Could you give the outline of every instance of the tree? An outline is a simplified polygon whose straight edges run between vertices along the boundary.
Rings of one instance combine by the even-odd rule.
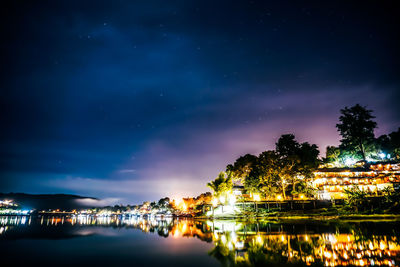
[[[225,172],[221,172],[215,180],[207,184],[207,186],[211,188],[214,192],[214,196],[219,197],[220,195],[232,190],[233,184],[232,180],[232,176],[228,174],[228,176]]]
[[[227,171],[228,172],[232,174],[233,178],[240,180],[242,182],[248,177],[254,165],[256,164],[257,160],[257,156],[251,154],[247,154],[243,156],[241,156],[237,159],[233,165],[229,164],[226,169]]]
[[[273,196],[281,190],[284,191],[286,190],[281,188],[279,173],[281,167],[279,164],[279,157],[275,151],[265,151],[258,156],[257,160],[254,164],[252,169],[249,175],[245,180],[245,188],[249,191],[253,193],[257,193],[261,192],[268,196]]]
[[[285,198],[286,187],[291,187],[292,197],[293,199],[293,194],[299,192],[296,187],[301,182],[303,190],[307,184],[307,180],[313,176],[313,171],[317,168],[320,163],[319,157],[319,151],[317,145],[313,144],[311,145],[307,142],[299,143],[295,140],[295,136],[292,134],[286,134],[281,136],[276,144],[276,152],[278,156],[279,175],[282,191]]]
[[[390,142],[390,151],[389,151],[394,158],[399,159],[400,159],[400,128],[399,126],[398,130],[389,134]]]
[[[345,206],[350,209],[354,210],[355,212],[359,212],[359,207],[365,208],[367,205],[368,201],[367,197],[368,195],[366,191],[360,190],[358,186],[354,186],[344,190],[344,192],[346,195],[345,202]]]
[[[336,163],[336,165],[339,161],[339,159],[340,153],[341,153],[340,148],[333,146],[327,146],[326,151],[326,156],[324,160],[327,163]]]
[[[295,140],[295,136],[292,134],[284,134],[279,138],[276,144],[276,152],[281,156],[285,157],[295,155],[298,151],[300,147],[300,144]]]
[[[341,142],[341,147],[350,149],[356,151],[360,153],[363,160],[366,160],[366,147],[372,143],[375,139],[374,134],[374,130],[377,126],[377,124],[373,119],[376,118],[370,114],[373,112],[358,104],[350,108],[346,107],[340,111],[342,115],[339,117],[340,123],[336,124],[337,129],[342,137]]]
[[[310,144],[307,142],[305,142],[300,145],[299,151],[298,149],[297,154],[299,157],[300,162],[299,160],[297,167],[297,171],[298,173],[306,178],[311,178],[313,174],[313,171],[318,168],[318,167],[321,162],[318,158],[319,154],[318,146],[314,144]]]
[[[165,208],[170,206],[170,198],[166,197],[165,198],[161,198],[158,202],[158,206],[161,207]]]
[[[247,191],[254,192],[261,192],[268,196],[272,196],[280,192],[285,200],[286,199],[287,191],[291,189],[291,197],[294,193],[303,192],[310,192],[306,189],[307,179],[312,177],[314,170],[318,167],[319,163],[318,157],[319,151],[317,145],[311,145],[306,142],[301,144],[296,141],[294,134],[287,134],[281,136],[276,144],[276,150],[265,151],[261,153],[253,164],[249,175],[245,180],[244,184]],[[301,187],[297,188],[296,187],[301,184]]]
[[[400,127],[398,130],[391,133],[387,135],[383,135],[379,137],[376,141],[380,151],[391,155],[392,158],[396,158],[399,159],[400,157]]]

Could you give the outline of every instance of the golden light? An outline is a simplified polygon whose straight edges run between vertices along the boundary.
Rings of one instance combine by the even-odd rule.
[[[185,203],[183,202],[184,203],[180,206],[182,206],[182,210],[185,211],[187,211],[187,207]]]
[[[328,251],[325,251],[324,254],[325,257],[329,259],[330,258],[332,257],[332,253]]]
[[[222,235],[221,238],[221,242],[224,244],[226,244],[227,240],[225,235]]]
[[[236,203],[236,199],[235,195],[231,194],[229,196],[229,203],[230,205],[234,205]]]
[[[260,201],[261,199],[260,195],[258,194],[253,194],[253,200],[256,201]]]
[[[218,240],[219,238],[218,233],[214,232],[216,233],[213,233],[214,237],[214,240]]]
[[[259,245],[263,244],[263,241],[261,236],[259,234],[256,238],[256,243],[261,244]]]
[[[173,237],[175,237],[175,238],[179,236],[179,232],[178,229],[175,229],[174,233],[173,231]]]
[[[303,195],[302,193],[300,196],[300,199],[304,199],[305,197],[304,193]]]
[[[283,199],[282,196],[283,195],[279,195],[275,198],[280,201]]]
[[[175,207],[183,211],[187,211],[187,206],[184,201],[185,200],[181,199],[177,198],[178,199],[174,199],[174,201]]]
[[[178,198],[173,200],[175,201],[174,202],[176,206],[178,206],[184,201],[182,199]]]
[[[231,232],[231,242],[230,243],[236,247],[236,244],[238,240],[237,241],[237,237],[235,233],[236,232]]]

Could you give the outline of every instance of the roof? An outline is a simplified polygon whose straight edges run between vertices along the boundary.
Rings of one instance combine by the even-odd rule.
[[[347,167],[341,168],[338,167],[334,168],[321,168],[316,170],[316,172],[369,172],[374,171],[368,168],[362,167],[357,167],[351,168]]]
[[[242,185],[233,185],[233,189],[244,189],[244,186]]]

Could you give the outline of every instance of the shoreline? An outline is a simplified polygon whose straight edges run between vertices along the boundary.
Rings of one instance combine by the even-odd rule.
[[[193,217],[193,219],[200,220],[259,220],[284,221],[307,221],[311,220],[318,221],[400,221],[400,214],[360,214],[338,215],[321,215],[317,214],[311,215],[290,215],[280,214],[282,215],[258,216],[223,216],[209,217],[203,216]]]
[[[173,216],[173,218],[182,219],[192,219],[201,221],[206,220],[227,220],[246,221],[257,220],[280,221],[292,221],[290,222],[299,221],[330,221],[328,222],[338,221],[347,222],[345,221],[354,222],[359,222],[366,221],[364,222],[382,221],[400,221],[400,214],[338,214],[334,215],[308,214],[292,214],[289,212],[282,212],[268,215],[258,215],[254,214],[246,215],[216,216],[212,217],[208,216]],[[0,216],[9,216],[22,217],[26,216],[30,217],[51,216],[67,216],[72,214],[29,214],[25,215],[19,214],[1,214]],[[119,216],[123,214],[115,214],[111,216]],[[90,216],[96,216],[94,213]]]

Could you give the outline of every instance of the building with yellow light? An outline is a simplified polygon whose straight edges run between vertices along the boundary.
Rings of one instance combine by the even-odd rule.
[[[400,162],[395,162],[364,163],[360,163],[356,166],[352,167],[328,168],[323,166],[315,171],[312,183],[313,187],[318,190],[317,198],[322,199],[343,199],[345,196],[345,189],[349,189],[353,187],[358,187],[360,190],[378,194],[379,191],[389,187],[390,189],[397,188],[400,183]]]

